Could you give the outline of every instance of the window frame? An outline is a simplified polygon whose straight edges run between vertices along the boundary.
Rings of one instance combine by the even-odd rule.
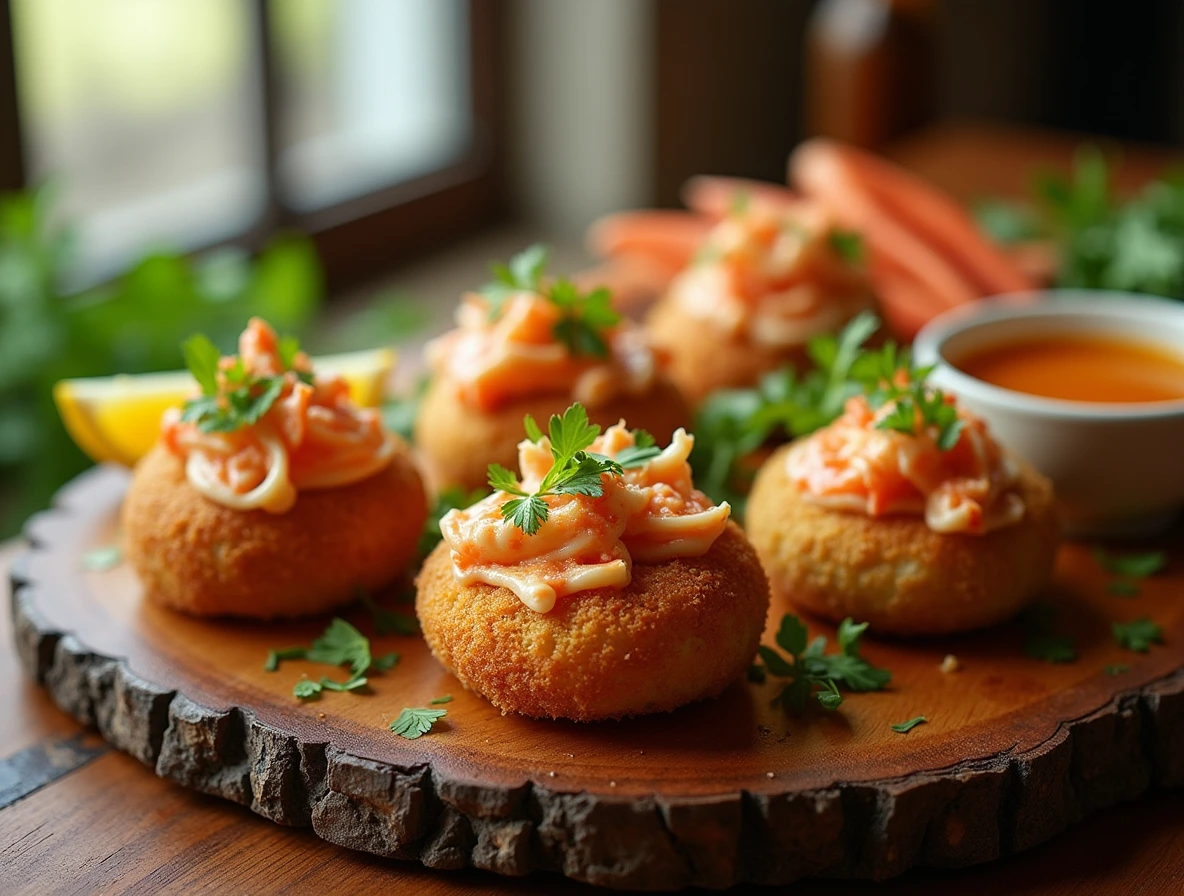
[[[465,155],[442,169],[313,211],[299,212],[283,204],[279,181],[279,124],[282,113],[278,66],[270,39],[271,5],[284,0],[249,0],[261,115],[258,134],[262,150],[267,197],[262,216],[243,233],[191,250],[196,253],[227,244],[258,251],[277,231],[296,230],[309,235],[318,251],[329,295],[378,276],[401,262],[430,251],[497,220],[504,213],[501,90],[503,79],[497,52],[503,33],[502,0],[469,0],[470,93],[473,124],[471,143]],[[20,116],[11,0],[0,0],[0,191],[29,187]]]

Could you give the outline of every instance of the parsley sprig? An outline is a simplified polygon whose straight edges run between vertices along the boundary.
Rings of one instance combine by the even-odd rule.
[[[552,335],[574,355],[607,359],[610,350],[604,333],[620,321],[620,315],[612,308],[610,291],[605,288],[597,288],[585,293],[567,278],[556,278],[547,283],[545,279],[548,251],[547,247],[537,244],[514,256],[508,264],[496,264],[491,268],[495,279],[480,291],[490,305],[490,315],[494,320],[501,315],[505,302],[514,294],[525,291],[539,294],[556,306],[562,313],[552,329]]]
[[[302,679],[296,683],[293,690],[296,697],[303,700],[318,697],[323,690],[338,691],[355,691],[368,685],[367,675],[372,670],[380,672],[388,671],[399,661],[399,654],[392,652],[376,658],[372,656],[369,639],[343,618],[334,618],[322,634],[309,647],[299,646],[270,650],[264,665],[266,671],[277,671],[282,661],[301,659],[333,666],[349,666],[350,675],[344,682],[324,677],[318,679]]]
[[[553,465],[535,491],[531,493],[526,492],[513,472],[496,463],[488,466],[488,482],[491,489],[515,496],[500,507],[502,517],[529,535],[534,535],[549,518],[548,496],[575,495],[598,497],[603,495],[603,475],[621,476],[625,469],[641,466],[659,453],[652,436],[640,430],[634,432],[636,446],[621,452],[621,458],[615,459],[587,451],[600,433],[600,425],[590,424],[584,407],[576,401],[561,415],[551,415],[548,428]],[[543,432],[531,416],[524,417],[524,427],[529,437],[537,442],[543,438]]]
[[[796,615],[786,614],[782,619],[775,640],[788,659],[772,647],[761,645],[757,650],[764,665],[753,666],[749,672],[749,680],[763,682],[766,673],[789,680],[775,699],[789,713],[803,712],[812,696],[827,710],[837,709],[843,701],[838,685],[855,692],[881,690],[889,683],[892,674],[887,670],[875,667],[860,655],[860,640],[868,625],[846,618],[838,627],[836,638],[840,653],[826,654],[827,638],[821,635],[809,641],[806,625]]]
[[[1122,647],[1135,652],[1145,653],[1149,651],[1151,645],[1163,642],[1163,628],[1148,617],[1144,616],[1126,623],[1116,622],[1112,624],[1112,632],[1115,639]]]
[[[187,366],[202,390],[201,396],[184,403],[181,420],[195,423],[201,432],[231,432],[257,423],[274,404],[282,392],[285,384],[285,373],[273,376],[257,376],[247,371],[240,356],[228,369],[220,370],[221,353],[206,336],[197,333],[181,345]],[[299,351],[299,343],[294,337],[286,336],[279,339],[278,352],[285,372],[291,370]],[[312,383],[312,374],[306,371],[295,371],[299,379],[307,383]]]
[[[447,710],[424,708],[409,708],[405,707],[390,725],[390,730],[406,739],[416,739],[431,731],[435,723],[447,715]]]

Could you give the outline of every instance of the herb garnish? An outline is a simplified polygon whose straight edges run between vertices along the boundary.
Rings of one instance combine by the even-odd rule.
[[[102,572],[110,570],[119,565],[123,560],[122,550],[117,546],[108,546],[91,550],[85,553],[82,558],[83,567],[88,570]]]
[[[281,661],[300,659],[337,666],[349,665],[350,677],[344,683],[323,677],[318,680],[302,679],[294,686],[294,693],[300,700],[318,697],[322,690],[341,691],[354,691],[368,684],[366,674],[372,669],[379,672],[387,671],[399,661],[399,654],[392,652],[377,658],[372,658],[369,639],[348,622],[340,618],[334,618],[322,634],[308,647],[298,646],[270,650],[264,664],[265,671],[277,671]]]
[[[862,263],[866,255],[865,246],[862,236],[858,232],[835,229],[831,231],[827,237],[828,246],[847,264],[854,265]]]
[[[775,699],[787,712],[800,713],[806,708],[809,698],[813,695],[824,709],[832,710],[841,705],[843,698],[838,689],[839,683],[852,691],[871,691],[883,689],[891,679],[891,672],[873,666],[860,656],[860,639],[868,623],[855,624],[851,618],[846,619],[837,627],[836,640],[841,652],[837,654],[826,654],[827,637],[820,635],[807,643],[808,632],[804,623],[795,615],[785,614],[775,637],[776,644],[789,656],[788,660],[771,647],[760,645],[757,650],[764,665],[750,668],[749,680],[763,680],[764,673],[790,679]]]
[[[537,243],[513,257],[508,265],[493,264],[494,281],[483,288],[481,293],[489,303],[491,319],[499,317],[507,300],[518,292],[533,292],[547,299],[561,311],[560,319],[554,324],[552,335],[574,355],[607,359],[610,349],[603,333],[620,322],[620,315],[612,308],[610,291],[602,287],[584,293],[569,279],[557,278],[547,284],[543,283],[548,259],[548,248]]]
[[[1152,643],[1163,643],[1162,627],[1149,618],[1144,616],[1127,623],[1120,623],[1116,622],[1112,624],[1112,632],[1115,639],[1120,645],[1129,650],[1142,653],[1148,652]]]
[[[1124,664],[1109,664],[1103,667],[1105,674],[1112,677],[1120,675],[1128,672],[1130,667]]]
[[[465,509],[488,495],[488,489],[477,489],[467,492],[459,487],[453,486],[438,493],[424,525],[418,544],[418,555],[421,561],[431,552],[442,539],[440,524],[442,517],[452,509]]]
[[[900,723],[890,724],[891,730],[897,733],[906,734],[919,725],[927,723],[928,719],[925,716],[921,715]]]
[[[201,387],[202,395],[184,403],[181,419],[186,422],[194,422],[202,433],[231,432],[257,423],[272,406],[284,389],[285,373],[274,376],[256,376],[247,372],[240,357],[225,371],[220,371],[221,353],[205,335],[198,334],[191,337],[181,345],[188,369]],[[290,371],[299,351],[299,344],[294,337],[287,336],[279,339],[279,352],[285,371]],[[298,378],[307,383],[312,382],[312,375],[305,371],[296,371]],[[219,376],[220,372],[226,388],[222,392]]]
[[[1138,553],[1118,554],[1111,553],[1099,548],[1093,551],[1093,556],[1105,571],[1110,573],[1132,579],[1137,579],[1149,577],[1159,572],[1165,567],[1167,560],[1165,552],[1159,551]]]
[[[491,489],[516,496],[500,506],[502,517],[529,535],[535,534],[543,523],[549,519],[549,508],[544,497],[559,495],[581,495],[595,497],[603,495],[602,474],[621,476],[625,468],[639,467],[659,453],[648,433],[634,431],[636,446],[623,461],[586,451],[600,434],[600,426],[589,423],[584,407],[578,402],[567,408],[562,416],[552,414],[548,429],[553,465],[533,494],[525,492],[514,473],[498,464],[489,464],[488,481]],[[544,435],[533,418],[528,415],[524,419],[524,427],[529,437],[537,443]]]
[[[453,696],[449,694],[446,694],[439,697],[434,698],[428,702],[432,705],[446,704],[452,702]]]
[[[400,714],[390,725],[390,730],[402,737],[408,739],[416,739],[429,732],[437,721],[447,715],[447,711],[440,709],[418,708],[403,708]]]
[[[1024,652],[1030,657],[1052,663],[1066,663],[1076,660],[1077,654],[1074,640],[1068,636],[1052,632],[1057,610],[1047,604],[1039,603],[1031,606],[1024,612],[1022,619],[1025,629]]]

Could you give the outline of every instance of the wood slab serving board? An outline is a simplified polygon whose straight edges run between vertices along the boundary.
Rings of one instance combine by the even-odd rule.
[[[125,563],[103,573],[83,567],[86,553],[118,542],[117,513],[129,474],[100,467],[66,487],[54,508],[30,522],[31,548],[14,571],[12,605],[17,643],[24,664],[62,708],[168,779],[245,805],[280,824],[311,826],[326,841],[447,870],[471,865],[514,876],[545,868],[600,885],[654,889],[791,881],[805,875],[885,878],[915,865],[958,866],[987,861],[1039,843],[1086,815],[1154,787],[1184,785],[1184,546],[1172,539],[1170,564],[1133,598],[1114,597],[1087,546],[1065,547],[1048,601],[1060,609],[1058,629],[1077,639],[1078,660],[1054,665],[1024,656],[1018,624],[967,637],[907,643],[867,640],[863,654],[895,675],[888,692],[850,695],[838,713],[789,717],[769,704],[777,685],[737,682],[720,697],[670,714],[617,723],[575,724],[504,716],[441,669],[419,637],[374,637],[374,653],[397,650],[402,658],[395,670],[373,678],[370,694],[327,693],[319,702],[298,703],[291,688],[301,674],[324,675],[326,667],[291,661],[272,674],[262,668],[268,648],[311,642],[327,621],[272,625],[193,620],[144,602],[134,573]],[[447,719],[418,741],[402,740],[387,729],[403,706],[419,706],[451,693]],[[1163,625],[1165,644],[1143,655],[1124,650],[1112,639],[1110,624],[1147,615]],[[918,714],[930,720],[905,736],[889,727]],[[356,608],[342,614],[370,634],[367,611]],[[959,672],[938,670],[947,653],[958,657]],[[1106,674],[1109,664],[1130,666],[1122,675]],[[833,636],[831,627],[811,622],[811,630]]]

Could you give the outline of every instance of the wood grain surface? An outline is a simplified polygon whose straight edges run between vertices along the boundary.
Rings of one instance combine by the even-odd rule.
[[[283,825],[308,826],[328,841],[441,869],[475,867],[515,876],[542,869],[613,887],[726,886],[743,880],[779,884],[806,875],[890,877],[918,864],[949,867],[981,862],[1028,848],[1101,808],[1135,797],[1151,786],[1184,783],[1184,608],[1179,558],[1134,601],[1109,596],[1096,562],[1079,546],[1063,553],[1051,602],[1062,607],[1063,629],[1076,637],[1081,657],[1074,664],[1050,665],[1022,655],[1018,627],[933,643],[868,643],[864,653],[896,674],[889,693],[851,696],[839,714],[794,720],[767,706],[772,687],[736,684],[723,697],[670,715],[604,725],[548,723],[503,716],[460,686],[434,662],[418,638],[376,639],[375,651],[399,650],[403,660],[366,695],[330,694],[317,703],[297,704],[290,688],[301,672],[320,675],[325,669],[292,662],[273,674],[261,668],[267,648],[310,641],[324,624],[259,626],[192,620],[142,602],[130,568],[87,573],[81,556],[118,538],[113,524],[127,472],[103,468],[78,481],[63,494],[59,509],[36,520],[29,531],[39,546],[17,570],[25,583],[13,603],[23,660],[65,709],[161,775],[241,804]],[[447,722],[419,741],[398,740],[386,726],[403,705],[423,705],[442,693],[454,693]],[[1140,655],[1121,650],[1109,634],[1110,621],[1149,613],[1165,626],[1167,645]],[[931,721],[904,737],[888,726],[921,713]],[[952,651],[963,670],[941,674],[939,660]],[[1104,674],[1104,665],[1122,662],[1131,668],[1119,677]]]

